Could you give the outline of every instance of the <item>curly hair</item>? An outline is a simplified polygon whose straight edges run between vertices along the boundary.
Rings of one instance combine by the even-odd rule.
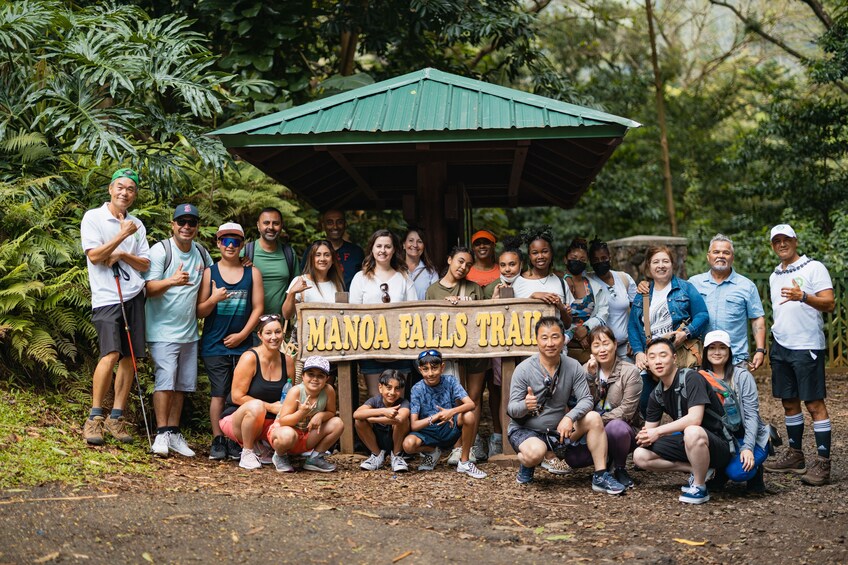
[[[524,240],[521,236],[505,236],[502,241],[502,249],[499,257],[506,253],[513,253],[517,255],[519,259],[519,262],[523,264],[524,258],[521,246]]]

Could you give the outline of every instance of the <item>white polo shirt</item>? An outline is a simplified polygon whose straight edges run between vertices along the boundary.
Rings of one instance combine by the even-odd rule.
[[[774,323],[772,327],[772,333],[776,341],[785,348],[795,350],[825,350],[826,344],[823,328],[823,314],[807,304],[798,301],[791,301],[781,304],[784,299],[781,295],[781,288],[792,287],[792,281],[797,282],[800,288],[809,295],[813,295],[820,291],[834,288],[826,267],[821,263],[802,256],[784,271],[779,265],[769,277],[770,293],[774,315]]]
[[[114,239],[120,231],[120,221],[110,213],[107,202],[102,207],[86,211],[81,224],[81,244],[84,253],[100,246]],[[120,303],[114,275],[112,268],[104,264],[94,264],[86,256],[92,299],[92,308],[96,308]],[[149,246],[147,241],[145,228],[139,219],[127,213],[126,219],[133,221],[139,229],[133,235],[123,240],[116,249],[145,259],[149,259]],[[122,261],[117,263],[130,279],[126,280],[123,274],[120,278],[121,290],[125,301],[134,297],[143,290],[145,282],[140,273]]]

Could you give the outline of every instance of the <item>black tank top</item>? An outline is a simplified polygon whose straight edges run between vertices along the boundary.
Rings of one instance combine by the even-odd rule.
[[[285,361],[281,359],[281,379],[278,381],[269,381],[264,378],[261,371],[261,366],[258,354],[254,349],[247,350],[256,357],[256,370],[248,389],[247,393],[250,397],[261,400],[267,403],[272,403],[280,401],[283,388],[287,380],[286,367]],[[226,406],[221,416],[222,418],[234,413],[240,406],[233,403],[230,391],[226,399]],[[265,419],[274,419],[277,415],[271,412],[266,411]]]

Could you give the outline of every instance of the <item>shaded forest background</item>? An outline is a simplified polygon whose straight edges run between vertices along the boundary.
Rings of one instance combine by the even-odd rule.
[[[141,0],[134,2],[0,1],[0,382],[50,391],[81,407],[87,402],[95,345],[84,260],[79,245],[79,224],[85,210],[103,204],[111,171],[120,166],[139,168],[143,180],[134,213],[144,221],[152,241],[165,236],[174,204],[193,201],[203,214],[201,236],[209,245],[216,225],[227,219],[253,226],[258,209],[271,205],[282,208],[288,236],[296,246],[317,236],[317,213],[255,169],[231,159],[207,131],[428,66],[596,108],[639,121],[645,126],[630,132],[576,209],[476,210],[474,221],[508,235],[540,221],[552,225],[561,247],[575,235],[610,239],[638,234],[671,234],[671,225],[663,190],[663,170],[646,6],[644,0],[495,0],[484,2],[453,0],[259,2],[255,0]],[[802,235],[802,250],[840,272],[848,255],[848,8],[847,0],[653,0],[661,91],[667,116],[671,177],[678,230],[690,240],[690,273],[704,268],[705,243],[718,231],[736,240],[738,270],[746,274],[773,269],[766,232],[776,221],[790,221]],[[376,226],[402,227],[399,213],[358,212],[349,223],[352,238],[363,242]]]

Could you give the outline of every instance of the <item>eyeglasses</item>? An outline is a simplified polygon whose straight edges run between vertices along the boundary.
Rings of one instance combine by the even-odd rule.
[[[262,322],[268,321],[270,320],[275,321],[279,321],[281,318],[281,316],[277,314],[266,314],[259,317],[259,321]]]
[[[382,293],[382,295],[381,299],[383,303],[389,303],[391,302],[391,298],[388,291],[388,284],[386,283],[381,283],[380,285],[380,289]]]
[[[198,226],[198,219],[194,218],[186,217],[179,217],[174,221],[181,227],[187,226],[194,228]]]
[[[442,357],[441,353],[437,350],[433,349],[429,349],[429,350],[422,351],[418,356],[418,360],[420,360],[428,356],[438,357],[436,358],[442,359]]]
[[[225,236],[218,239],[220,243],[224,248],[231,246],[236,247],[240,247],[243,241],[243,238]]]

